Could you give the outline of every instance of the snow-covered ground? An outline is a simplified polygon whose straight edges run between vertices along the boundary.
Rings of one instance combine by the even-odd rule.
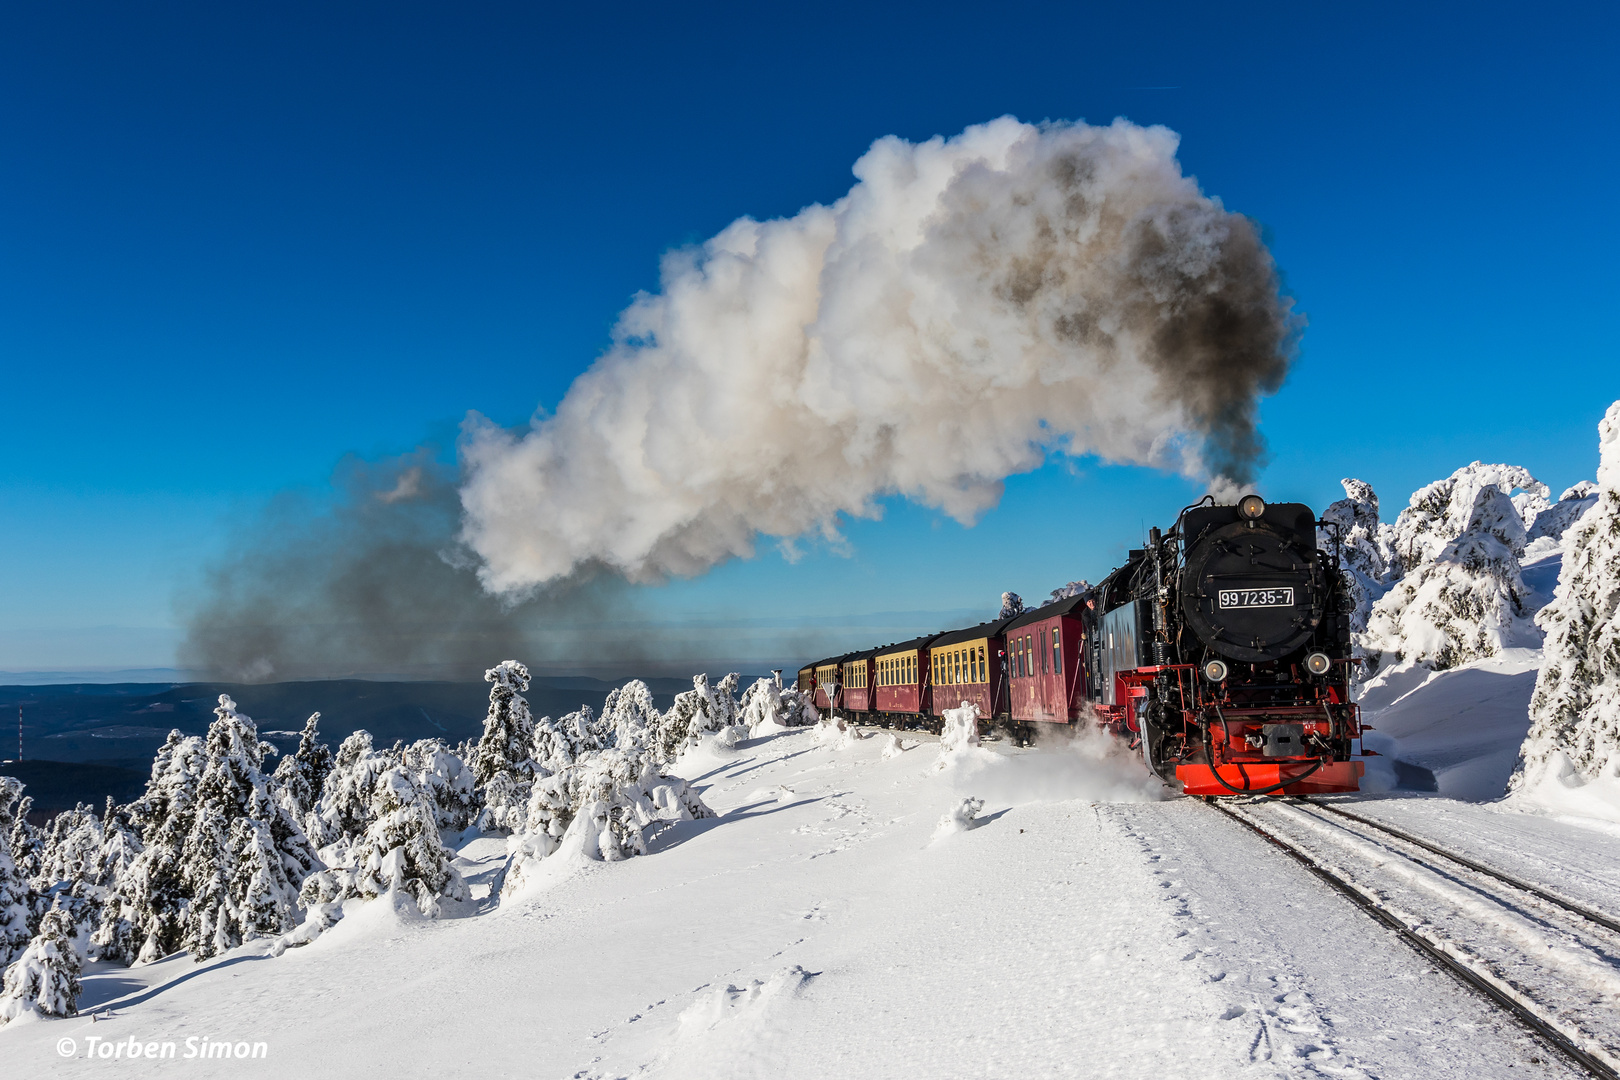
[[[1258,837],[1193,800],[1171,800],[1117,744],[1085,741],[1022,752],[996,743],[943,756],[932,738],[908,732],[901,752],[886,731],[861,739],[798,728],[721,750],[705,744],[680,762],[719,817],[663,826],[646,856],[616,863],[557,860],[535,886],[478,915],[505,854],[500,838],[464,837],[459,865],[475,892],[462,917],[428,921],[399,916],[384,899],[361,905],[315,943],[271,958],[261,941],[197,966],[184,956],[137,968],[90,967],[77,1019],[20,1019],[0,1031],[6,1076],[183,1073],[202,1076],[840,1077],[1249,1076],[1503,1077],[1576,1075],[1510,1021],[1439,972]],[[1357,807],[1613,910],[1620,890],[1620,837],[1500,806],[1394,794],[1359,797]],[[126,1045],[175,1042],[177,1060],[85,1060],[92,1039]],[[187,1039],[266,1045],[260,1059],[186,1059]],[[964,827],[963,799],[984,800]]]

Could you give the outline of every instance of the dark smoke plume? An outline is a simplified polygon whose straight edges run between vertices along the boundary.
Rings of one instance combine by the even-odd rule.
[[[591,652],[632,661],[647,654],[635,631],[630,589],[610,575],[595,574],[589,567],[517,604],[493,596],[480,585],[470,559],[454,542],[460,514],[454,470],[422,452],[388,462],[347,461],[338,469],[336,497],[326,502],[285,494],[256,522],[238,532],[227,556],[207,571],[201,592],[189,606],[188,634],[179,659],[183,667],[238,681],[399,674],[471,679],[500,659],[515,657],[589,662]]]

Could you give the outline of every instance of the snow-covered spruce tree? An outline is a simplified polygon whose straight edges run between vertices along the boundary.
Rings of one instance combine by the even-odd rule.
[[[33,809],[33,798],[23,793],[23,786],[17,781],[16,798],[7,813],[8,823],[8,842],[13,860],[19,872],[29,880],[38,874],[43,848],[43,838],[40,831],[27,820]]]
[[[1522,467],[1500,464],[1487,464],[1476,461],[1455,471],[1451,476],[1428,485],[1414,493],[1392,527],[1384,535],[1391,578],[1398,578],[1410,573],[1420,565],[1438,558],[1444,548],[1470,527],[1481,492],[1488,487],[1498,491],[1511,506],[1514,491],[1547,493],[1548,489]],[[1523,524],[1524,516],[1516,505],[1513,512]]]
[[[91,953],[97,957],[127,964],[135,959],[142,943],[136,938],[133,924],[124,913],[119,887],[129,874],[142,850],[142,845],[133,828],[129,808],[114,805],[110,797],[102,820],[103,842],[97,857],[96,883],[102,893],[103,900],[98,922],[91,939]]]
[[[89,805],[80,803],[75,809],[58,813],[46,827],[39,871],[31,885],[48,906],[68,916],[74,924],[74,941],[81,958],[89,954],[92,936],[100,924],[104,905],[110,891],[103,879],[101,861],[105,838],[102,821]]]
[[[1565,533],[1563,562],[1554,598],[1536,617],[1545,632],[1544,660],[1530,705],[1531,725],[1509,790],[1532,788],[1551,778],[1588,781],[1602,777],[1620,777],[1620,401],[1610,406],[1599,426],[1601,454],[1595,501]]]
[[[183,735],[174,730],[157,753],[144,795],[129,806],[130,819],[140,833],[141,851],[118,879],[114,897],[102,922],[115,918],[124,924],[117,934],[95,942],[101,957],[128,963],[156,961],[180,948],[185,910],[189,894],[182,872],[182,851],[195,816],[197,790],[205,760],[203,739]]]
[[[101,821],[89,804],[80,803],[74,809],[60,812],[47,824],[35,886],[48,888],[57,884],[91,880],[97,876],[100,853],[104,840]]]
[[[409,895],[424,916],[438,917],[443,900],[461,901],[470,898],[470,891],[454,866],[452,853],[442,845],[432,799],[418,784],[406,767],[394,767],[378,779],[375,791],[376,818],[352,850],[352,865],[314,874],[304,885],[302,900],[308,906],[358,897],[369,899],[398,894]]]
[[[1356,479],[1346,478],[1341,481],[1347,497],[1331,504],[1322,514],[1323,521],[1338,525],[1337,530],[1326,527],[1318,529],[1318,546],[1327,551],[1333,550],[1336,543],[1356,607],[1351,617],[1352,631],[1357,640],[1365,631],[1372,604],[1387,591],[1389,574],[1387,539],[1390,529],[1379,521],[1379,499],[1370,485]]]
[[[321,865],[302,829],[275,797],[261,769],[265,754],[275,748],[259,741],[251,718],[239,713],[232,698],[222,694],[206,738],[203,771],[198,783],[192,826],[181,849],[181,875],[189,894],[181,942],[198,962],[258,937],[285,933],[295,925],[294,913],[303,879]]]
[[[328,746],[319,740],[318,725],[321,715],[318,711],[311,714],[303,729],[297,751],[279,761],[274,773],[279,798],[297,821],[303,823],[319,801],[325,779],[333,767],[333,756]]]
[[[1567,489],[1561,496],[1559,502],[1542,510],[1534,516],[1526,536],[1534,548],[1539,540],[1544,545],[1561,543],[1568,529],[1593,505],[1598,501],[1599,486],[1591,481],[1583,481]]]
[[[1499,654],[1507,647],[1536,647],[1540,639],[1524,602],[1529,594],[1521,575],[1520,560],[1527,546],[1524,520],[1509,496],[1513,487],[1542,487],[1525,471],[1512,466],[1473,464],[1417,492],[1390,532],[1391,575],[1402,575],[1372,607],[1361,643],[1369,660],[1369,674],[1390,666],[1420,663],[1436,672]],[[1457,504],[1469,499],[1466,514]]]
[[[72,919],[62,911],[52,910],[43,917],[39,932],[28,944],[22,955],[5,972],[0,988],[0,1024],[7,1023],[32,1010],[45,1016],[71,1016],[77,1014],[77,1002],[80,992],[80,958],[74,944]]]
[[[436,822],[440,829],[454,831],[466,830],[477,820],[481,807],[471,770],[458,755],[439,739],[424,739],[412,744],[404,750],[403,763],[433,808]]]
[[[533,759],[534,725],[527,701],[522,695],[530,686],[530,675],[525,665],[508,659],[485,672],[485,680],[491,684],[489,709],[486,716],[483,734],[474,752],[472,763],[475,784],[481,791],[484,808],[479,824],[484,829],[521,831],[524,806],[528,800],[535,769]]]
[[[1023,601],[1019,594],[1010,591],[1002,593],[1001,600],[1001,607],[997,618],[1005,619],[1023,613],[1026,609]]]
[[[0,827],[0,972],[20,956],[30,938],[29,915],[32,902],[26,881],[18,871],[10,853],[9,830]],[[23,785],[14,778],[0,776],[0,813],[4,813],[20,800]],[[7,823],[0,819],[0,826]]]
[[[602,725],[613,732],[610,745],[625,749],[646,745],[650,732],[658,726],[661,715],[655,705],[649,688],[641,680],[632,680],[623,686],[608,692],[601,716]]]
[[[772,678],[759,678],[744,692],[740,704],[740,722],[753,734],[788,726],[785,720],[786,709],[783,699],[783,687],[780,674],[776,673]]]

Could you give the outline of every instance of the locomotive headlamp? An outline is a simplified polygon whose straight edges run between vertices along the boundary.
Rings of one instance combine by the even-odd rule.
[[[1257,495],[1251,494],[1243,497],[1238,504],[1238,511],[1241,517],[1249,521],[1257,520],[1263,515],[1266,505],[1263,499]]]
[[[1222,661],[1218,659],[1213,659],[1204,664],[1203,671],[1206,678],[1213,683],[1223,682],[1228,676],[1228,666]]]
[[[1305,666],[1312,675],[1321,676],[1327,674],[1333,664],[1327,653],[1319,652],[1311,652],[1305,659]]]

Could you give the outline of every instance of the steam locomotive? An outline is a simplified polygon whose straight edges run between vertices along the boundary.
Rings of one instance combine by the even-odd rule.
[[[1207,498],[1184,509],[1169,532],[1151,528],[1145,545],[1095,587],[1037,609],[970,627],[820,660],[799,669],[798,683],[822,711],[841,711],[859,723],[940,729],[944,709],[973,705],[982,719],[1027,740],[1039,725],[1096,725],[1128,741],[1158,777],[1188,795],[1312,794],[1358,790],[1363,764],[1352,759],[1352,743],[1360,737],[1359,709],[1350,699],[1352,598],[1341,567],[1337,523],[1321,521],[1302,503],[1269,504],[1250,494],[1231,507]],[[1318,547],[1318,529],[1329,540],[1328,550]]]

